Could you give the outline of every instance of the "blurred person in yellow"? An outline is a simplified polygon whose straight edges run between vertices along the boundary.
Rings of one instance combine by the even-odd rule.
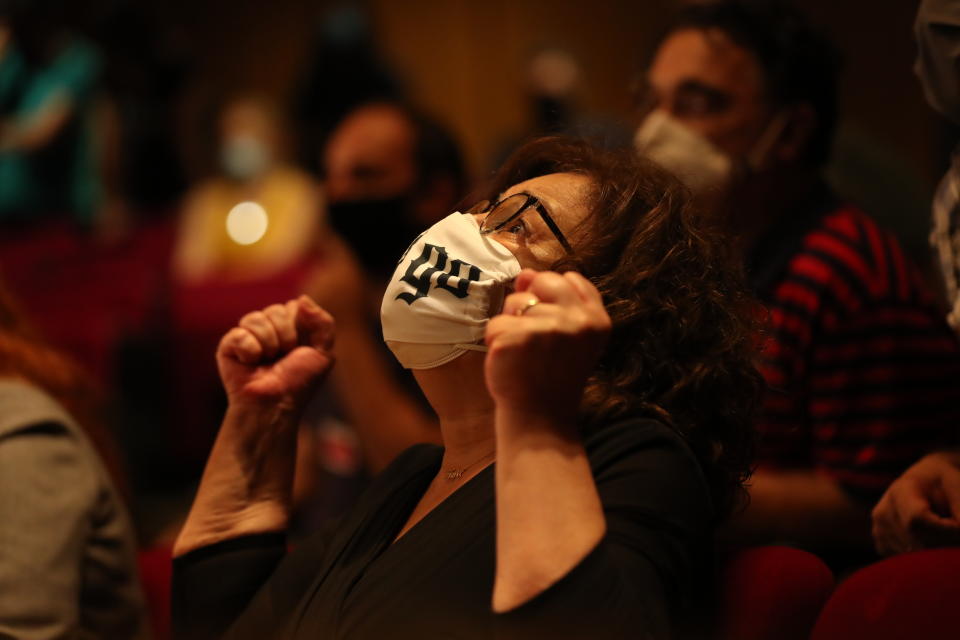
[[[187,194],[181,215],[173,260],[174,274],[182,282],[196,282],[214,279],[238,281],[267,277],[293,264],[311,250],[321,227],[324,208],[319,188],[308,174],[288,162],[286,131],[277,108],[266,101],[252,96],[237,96],[227,101],[219,113],[219,173],[195,186]]]

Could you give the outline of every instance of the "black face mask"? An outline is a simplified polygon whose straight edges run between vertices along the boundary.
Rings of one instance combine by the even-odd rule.
[[[423,229],[421,223],[410,222],[409,199],[404,196],[386,199],[347,201],[331,203],[328,208],[329,221],[334,230],[348,243],[365,269],[372,275],[386,277],[391,275],[401,255]]]
[[[544,133],[555,134],[560,133],[568,129],[571,124],[571,110],[569,104],[560,98],[541,95],[533,98],[533,106],[538,130]]]

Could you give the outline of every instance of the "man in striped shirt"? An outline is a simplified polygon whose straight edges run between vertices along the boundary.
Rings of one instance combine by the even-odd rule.
[[[651,111],[637,133],[638,148],[674,170],[698,191],[743,245],[749,275],[770,316],[760,366],[769,388],[759,420],[759,466],[752,481],[750,505],[729,532],[743,542],[791,541],[822,551],[870,548],[870,507],[894,478],[921,455],[943,443],[960,419],[960,349],[942,314],[894,238],[854,206],[838,199],[823,182],[820,171],[828,156],[836,112],[836,58],[831,47],[794,9],[770,3],[725,2],[689,6],[659,45],[647,75]]]

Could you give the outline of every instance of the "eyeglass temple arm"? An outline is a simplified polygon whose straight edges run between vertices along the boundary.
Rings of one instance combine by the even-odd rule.
[[[572,248],[552,218],[547,212],[545,208],[541,203],[538,202],[534,205],[537,211],[545,223],[561,244],[568,253],[573,253]]]

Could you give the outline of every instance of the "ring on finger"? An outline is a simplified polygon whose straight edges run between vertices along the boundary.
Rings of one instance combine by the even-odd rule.
[[[523,306],[517,309],[514,313],[518,316],[522,316],[535,306],[538,305],[541,301],[535,297],[533,297],[526,302]]]

